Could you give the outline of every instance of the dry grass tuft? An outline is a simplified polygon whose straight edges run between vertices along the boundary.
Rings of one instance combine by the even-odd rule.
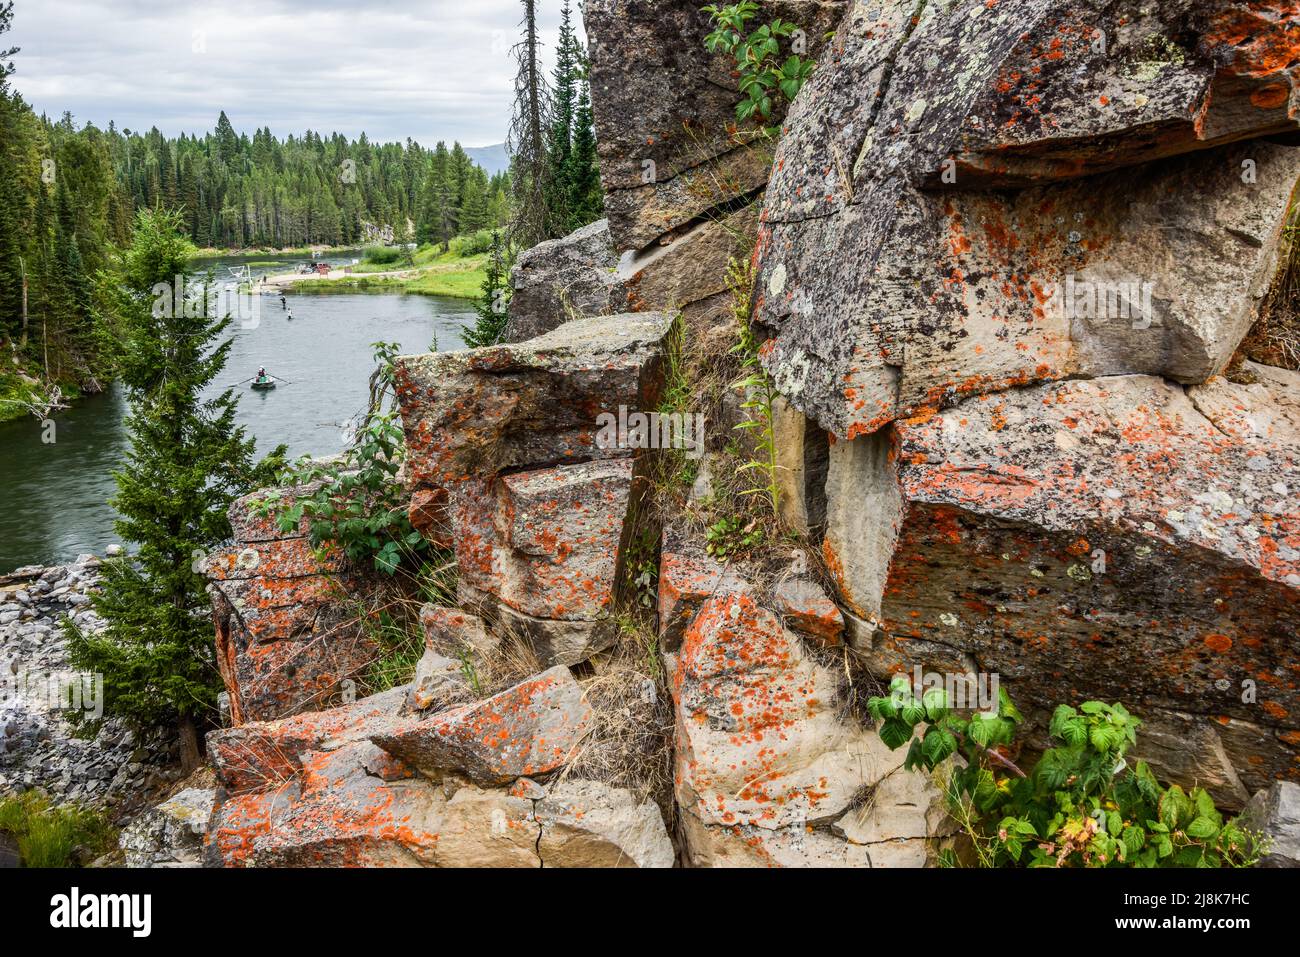
[[[1292,209],[1283,237],[1279,270],[1261,308],[1260,317],[1243,344],[1241,354],[1254,361],[1267,365],[1300,371],[1300,201]]]
[[[611,657],[601,663],[596,674],[582,682],[585,696],[593,712],[592,727],[559,777],[566,778],[593,780],[630,791],[638,800],[652,799],[664,813],[669,827],[672,823],[673,791],[672,749],[674,724],[671,698],[665,683],[648,672],[643,644],[629,635]]]

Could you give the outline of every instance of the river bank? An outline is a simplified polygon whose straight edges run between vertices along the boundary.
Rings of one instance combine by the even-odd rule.
[[[5,350],[0,361],[0,423],[15,421],[67,407],[68,403],[82,397],[82,383],[70,377],[48,383],[34,373],[40,371],[21,364],[13,354]]]
[[[396,292],[470,300],[480,299],[486,275],[487,254],[464,256],[454,249],[440,254],[434,249],[422,249],[415,253],[410,264],[396,267],[361,263],[336,269],[324,276],[294,273],[267,274],[255,289],[307,293],[356,292]]]
[[[281,248],[256,247],[245,249],[221,249],[210,247],[198,248],[195,254],[197,258],[206,259],[220,258],[225,259],[248,258],[255,256],[267,256],[276,259],[291,256],[336,256],[355,251],[359,247],[351,246],[321,246],[317,245]]]

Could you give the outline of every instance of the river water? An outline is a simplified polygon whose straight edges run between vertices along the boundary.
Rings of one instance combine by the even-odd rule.
[[[443,351],[462,348],[461,329],[473,319],[472,304],[464,300],[395,293],[347,294],[287,295],[288,310],[282,309],[279,295],[259,296],[260,315],[233,323],[228,333],[234,341],[226,371],[214,390],[234,385],[240,400],[238,420],[256,440],[260,455],[284,442],[293,456],[333,454],[344,448],[347,423],[364,407],[373,366],[371,343],[398,342],[403,353],[428,352],[434,343]],[[85,553],[102,554],[107,545],[121,541],[113,531],[114,512],[107,503],[116,491],[111,471],[123,464],[130,440],[125,424],[126,403],[122,388],[111,387],[105,394],[86,398],[55,418],[53,435],[34,418],[0,424],[0,575],[26,564],[64,564]],[[289,259],[261,256],[201,261],[200,268],[214,268],[219,280],[227,277],[226,267],[254,262],[251,276],[286,272],[305,257]],[[259,366],[288,383],[271,392],[254,392],[241,382],[257,373]],[[330,257],[330,262],[351,262],[351,255]]]

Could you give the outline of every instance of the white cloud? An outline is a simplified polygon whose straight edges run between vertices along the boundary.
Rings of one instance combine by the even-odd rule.
[[[515,68],[508,49],[516,40],[523,7],[519,0],[261,0],[225,0],[222,4],[186,0],[17,0],[12,39],[21,49],[12,83],[37,110],[55,116],[70,110],[77,121],[144,130],[156,126],[168,135],[210,131],[223,108],[238,131],[248,132],[267,125],[279,136],[311,130],[357,136],[364,131],[373,141],[415,139],[429,146],[439,138],[476,147],[504,141],[509,120]],[[553,50],[561,0],[539,0],[547,55]]]

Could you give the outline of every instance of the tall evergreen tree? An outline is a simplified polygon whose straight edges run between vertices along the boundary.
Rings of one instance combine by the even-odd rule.
[[[24,198],[19,183],[20,106],[10,95],[7,79],[13,71],[12,56],[19,51],[15,48],[0,48],[0,337],[21,335],[22,315],[22,291],[26,264],[24,258],[21,213]],[[0,3],[0,44],[11,26],[13,2]]]
[[[486,274],[482,289],[483,296],[475,305],[477,316],[474,326],[465,329],[462,337],[470,348],[480,348],[498,344],[504,335],[508,321],[509,290],[508,285],[509,268],[506,243],[499,230],[494,232],[486,268]]]
[[[566,232],[571,232],[598,220],[604,215],[603,191],[600,179],[594,123],[588,82],[584,76],[580,85],[575,115],[573,146],[563,180],[568,191]]]
[[[459,232],[464,235],[472,234],[493,224],[490,219],[487,193],[489,186],[488,178],[482,168],[474,167],[468,177],[458,220]]]
[[[204,296],[172,295],[178,285],[184,290],[193,248],[180,232],[181,218],[174,213],[147,211],[137,217],[133,239],[114,276],[114,308],[124,336],[120,378],[129,392],[131,447],[125,466],[116,474],[117,533],[138,546],[138,555],[106,563],[102,589],[93,604],[108,626],[100,637],[69,630],[73,666],[104,675],[107,710],[145,726],[169,724],[178,729],[183,762],[190,767],[198,762],[197,724],[214,716],[219,681],[214,659],[205,583],[195,558],[232,534],[226,511],[233,498],[262,478],[253,464],[253,444],[235,424],[236,399],[231,389],[210,400],[201,395],[225,367],[232,340],[221,338],[232,320],[210,316]]]
[[[544,184],[545,199],[549,220],[556,235],[563,235],[570,218],[570,186],[568,179],[572,172],[572,158],[575,117],[578,106],[578,91],[581,54],[572,24],[571,1],[564,0],[556,54],[556,64],[553,73],[550,122],[547,143],[547,164],[550,172]]]

